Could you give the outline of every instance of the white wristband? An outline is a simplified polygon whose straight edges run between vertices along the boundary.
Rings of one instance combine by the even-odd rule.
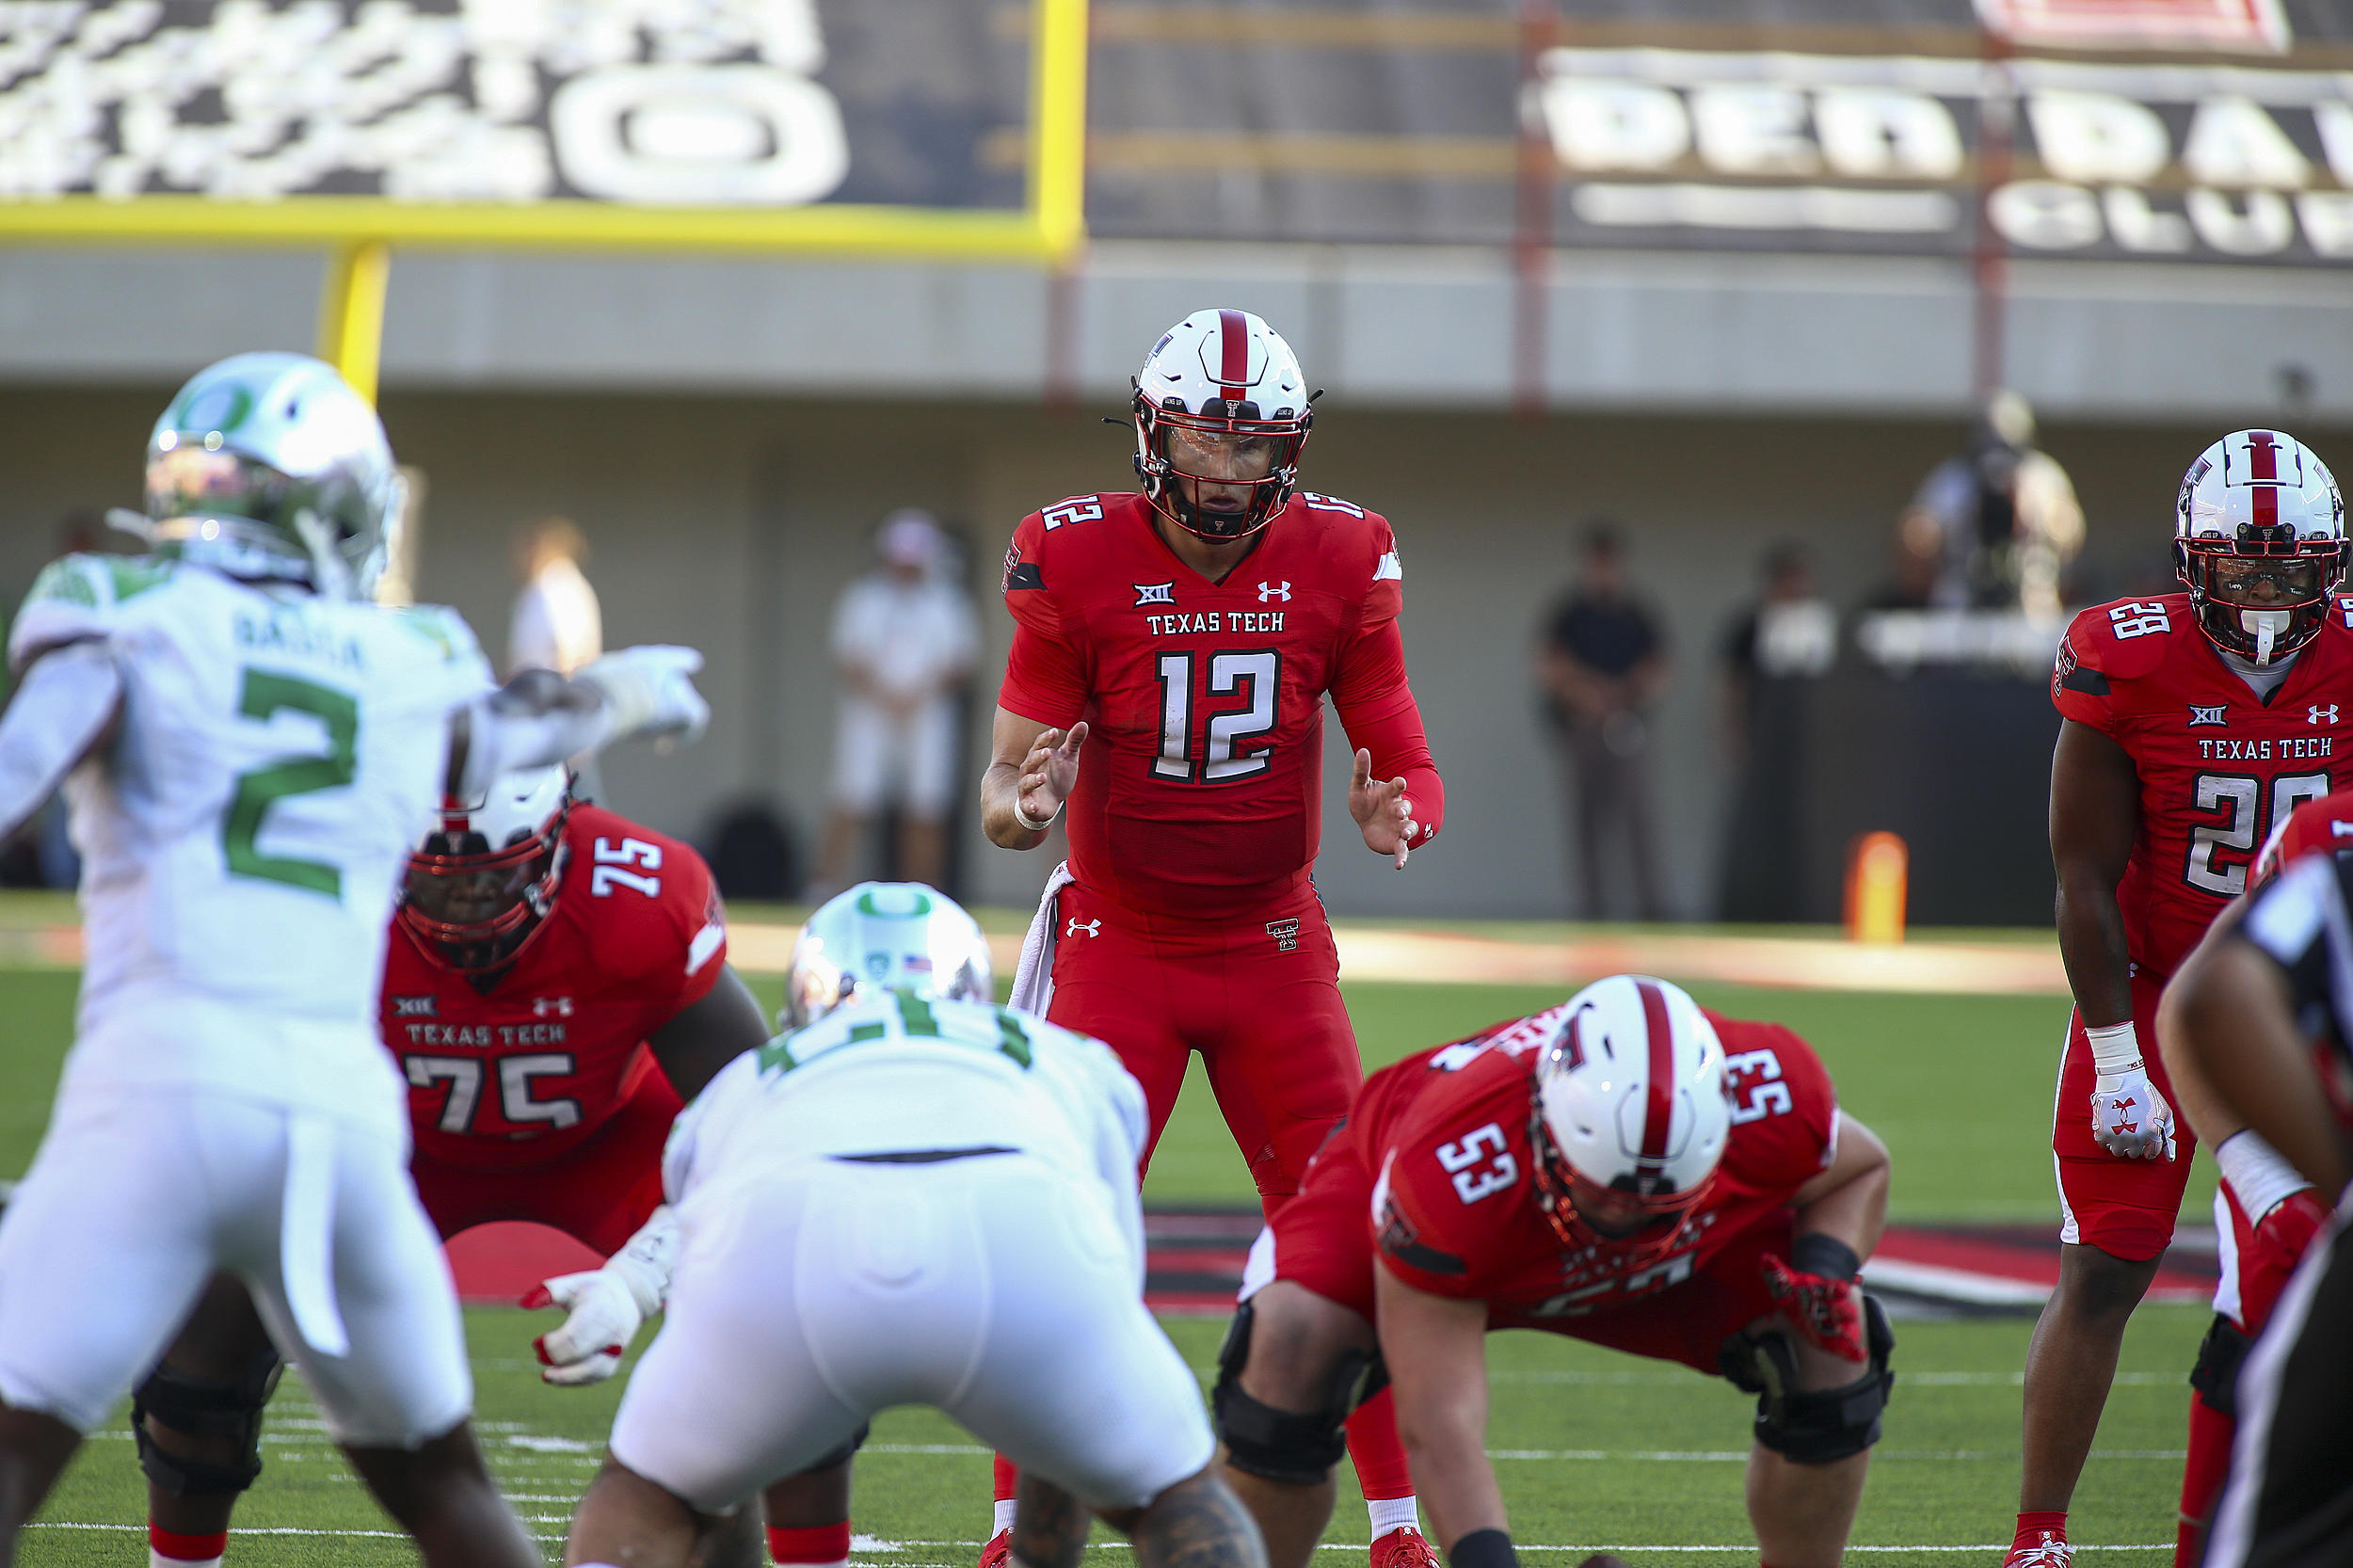
[[[2137,1040],[2132,1021],[2128,1020],[2114,1025],[2087,1028],[2086,1034],[2098,1072],[2105,1077],[2138,1069],[2143,1064],[2141,1051]]]
[[[1020,795],[1017,791],[1013,805],[1013,812],[1018,824],[1027,830],[1040,832],[1047,830],[1061,814],[1062,807],[1058,806],[1053,813],[1042,821],[1031,818],[1023,808]]]

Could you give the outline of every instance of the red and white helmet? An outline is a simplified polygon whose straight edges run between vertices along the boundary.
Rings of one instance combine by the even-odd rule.
[[[1705,1197],[1730,1138],[1731,1119],[1723,1049],[1712,1026],[1688,992],[1648,976],[1618,975],[1596,982],[1570,1000],[1558,1035],[1537,1055],[1531,1135],[1539,1202],[1564,1245],[1632,1253],[1638,1260],[1668,1251],[1689,1215]],[[1605,1211],[1615,1223],[1596,1224]]]
[[[564,831],[572,804],[569,771],[561,764],[507,773],[494,781],[481,799],[469,803],[447,797],[411,854],[398,916],[431,959],[462,973],[503,968],[536,936],[552,904],[565,868]]]
[[[2329,596],[2344,578],[2347,558],[2343,498],[2329,470],[2303,444],[2281,432],[2248,430],[2232,434],[2210,446],[2189,469],[2178,493],[2174,532],[2177,572],[2186,586],[2201,631],[2217,648],[2265,664],[2311,642],[2326,620]]]
[[[1311,401],[1298,360],[1283,338],[1256,314],[1230,309],[1196,311],[1169,330],[1153,347],[1134,379],[1133,412],[1138,446],[1134,463],[1148,501],[1169,520],[1207,539],[1242,538],[1263,527],[1293,493],[1299,457],[1312,424]]]

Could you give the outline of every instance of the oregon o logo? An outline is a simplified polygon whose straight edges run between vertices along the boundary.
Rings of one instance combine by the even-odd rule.
[[[839,105],[826,88],[805,77],[760,64],[613,66],[568,81],[552,97],[549,117],[557,161],[567,182],[590,197],[653,204],[795,205],[820,200],[839,187],[848,172],[849,150]]]

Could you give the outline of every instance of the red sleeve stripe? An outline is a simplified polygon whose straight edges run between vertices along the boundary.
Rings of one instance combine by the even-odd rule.
[[[1656,1168],[1666,1158],[1673,1104],[1673,1059],[1672,1029],[1666,1000],[1657,982],[1642,980],[1636,983],[1642,1004],[1648,1049],[1647,1093],[1641,1158],[1644,1166]]]
[[[2277,449],[2272,434],[2265,431],[2250,431],[2249,437],[2250,459],[2249,479],[2251,485],[2252,520],[2257,526],[2269,527],[2278,523],[2278,492],[2273,487],[2278,481]]]
[[[1248,328],[1245,314],[1238,310],[1220,310],[1222,364],[1219,376],[1226,401],[1233,403],[1241,401],[1247,392]]]

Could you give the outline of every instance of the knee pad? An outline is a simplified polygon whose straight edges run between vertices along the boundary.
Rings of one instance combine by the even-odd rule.
[[[1828,1465],[1863,1451],[1881,1440],[1881,1419],[1895,1376],[1887,1368],[1895,1340],[1885,1314],[1874,1297],[1863,1296],[1868,1359],[1864,1374],[1848,1384],[1829,1389],[1799,1389],[1795,1351],[1785,1334],[1778,1330],[1744,1331],[1726,1338],[1719,1352],[1720,1371],[1736,1386],[1758,1396],[1753,1436],[1765,1447],[1799,1464]]]
[[[2251,1347],[2251,1340],[2225,1317],[2217,1313],[2200,1349],[2188,1381],[2209,1408],[2223,1416],[2236,1418],[2235,1390],[2241,1365]]]
[[[1274,1409],[1245,1394],[1239,1382],[1247,1361],[1254,1312],[1251,1302],[1241,1303],[1218,1356],[1219,1377],[1211,1400],[1216,1430],[1235,1468],[1271,1481],[1309,1486],[1325,1480],[1347,1449],[1343,1423],[1359,1403],[1386,1383],[1377,1352],[1351,1351],[1341,1357],[1319,1409],[1304,1414]]]
[[[284,1368],[273,1351],[263,1351],[237,1378],[226,1381],[193,1378],[163,1364],[135,1391],[132,1424],[141,1467],[153,1483],[171,1496],[235,1495],[250,1487],[263,1469],[259,1447],[264,1411]],[[235,1440],[240,1457],[228,1463],[183,1458],[163,1450],[148,1430],[150,1420],[164,1428],[192,1436],[227,1436]]]
[[[871,1432],[871,1423],[861,1423],[855,1432],[842,1443],[820,1457],[796,1474],[805,1476],[827,1470],[849,1462],[869,1438]]]

